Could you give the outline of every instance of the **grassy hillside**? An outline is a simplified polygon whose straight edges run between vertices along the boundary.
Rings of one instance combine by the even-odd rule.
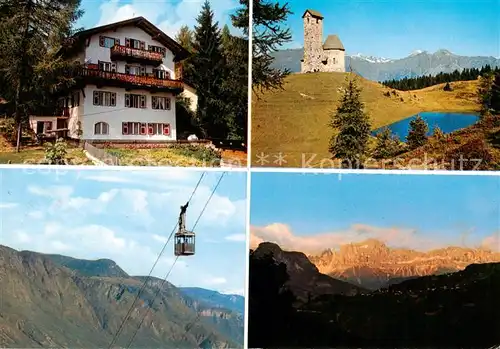
[[[259,98],[254,96],[252,103],[252,166],[280,166],[272,162],[278,153],[284,154],[286,163],[280,165],[288,167],[302,167],[303,154],[306,162],[313,154],[317,154],[311,165],[320,166],[321,159],[329,159],[328,146],[332,131],[328,125],[331,115],[337,107],[342,94],[341,89],[348,73],[314,73],[312,74],[294,74],[288,77],[282,90],[269,92]],[[396,91],[385,87],[379,83],[367,80],[358,76],[359,85],[362,89],[362,100],[371,119],[373,129],[395,122],[420,112],[430,111],[469,112],[477,111],[477,104],[475,94],[478,85],[478,81],[458,82],[452,83],[453,92],[443,92],[443,84],[416,91]],[[269,154],[268,163],[264,164],[257,162],[259,153]]]

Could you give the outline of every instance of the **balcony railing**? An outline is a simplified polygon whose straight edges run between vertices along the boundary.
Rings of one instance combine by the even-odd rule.
[[[151,62],[156,62],[161,63],[163,60],[163,53],[154,52],[146,50],[127,47],[122,45],[114,45],[111,49],[110,53],[112,58],[122,57],[126,59],[131,58],[137,60],[143,60]]]
[[[183,81],[167,79],[160,79],[151,74],[144,76],[105,71],[96,69],[98,65],[89,65],[80,69],[78,73],[78,76],[95,78],[112,81],[128,83],[128,84],[147,87],[152,87],[172,89],[183,89]]]

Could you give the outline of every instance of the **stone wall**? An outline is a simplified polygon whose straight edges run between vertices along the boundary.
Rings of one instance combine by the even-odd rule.
[[[307,13],[303,19],[304,23],[304,61],[302,65],[302,73],[321,71],[321,67],[320,67],[323,54],[322,42],[323,22],[321,19],[315,18],[309,13]]]
[[[324,54],[327,59],[327,63],[326,65],[320,64],[324,67],[322,67],[322,71],[327,72],[345,72],[345,51],[339,50],[326,50],[325,49]]]

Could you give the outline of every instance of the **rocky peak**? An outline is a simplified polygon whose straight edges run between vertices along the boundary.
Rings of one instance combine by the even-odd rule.
[[[371,289],[381,287],[394,278],[405,278],[417,276],[422,276],[447,272],[463,270],[469,265],[475,263],[500,262],[500,253],[495,253],[489,250],[465,248],[452,246],[425,252],[399,248],[389,248],[382,242],[375,239],[370,239],[362,242],[343,245],[338,251],[327,250],[317,256],[311,256],[310,260],[317,266],[320,272],[345,281],[352,282],[366,287],[368,282]]]

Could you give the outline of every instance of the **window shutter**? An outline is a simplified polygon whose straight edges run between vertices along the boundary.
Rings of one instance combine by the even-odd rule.
[[[148,134],[151,135],[153,134],[153,124],[148,124]]]
[[[130,66],[129,65],[125,65],[125,74],[130,74]]]
[[[141,50],[145,50],[145,42],[144,41],[140,41],[140,48]]]
[[[130,39],[129,38],[125,38],[125,45],[126,47],[130,47]]]
[[[116,67],[117,69],[116,63],[111,63],[111,72],[115,72],[115,74],[117,70]]]
[[[141,123],[140,130],[141,135],[146,135],[146,129],[147,131],[146,124],[147,123]]]
[[[95,135],[99,135],[100,133],[100,123],[96,123],[94,126],[94,133]]]
[[[130,107],[130,94],[125,94],[125,107]]]
[[[146,68],[144,67],[140,67],[140,72],[142,76],[145,76],[146,74]]]
[[[171,99],[167,97],[166,99],[165,97],[166,103],[166,110],[170,110],[171,108]]]
[[[100,104],[99,101],[99,93],[98,91],[94,91],[93,94],[93,103],[94,105],[98,105]]]
[[[148,51],[152,51],[152,46],[150,45],[148,45]]]
[[[115,107],[116,105],[116,93],[111,93],[110,96],[110,106],[111,106]]]
[[[120,39],[116,39],[115,37],[115,45],[120,45]]]
[[[165,124],[163,125],[164,129],[164,134],[168,136],[170,136],[170,124]]]
[[[122,133],[123,135],[127,135],[129,134],[128,130],[129,131],[128,123],[127,122],[123,122],[122,125]]]
[[[103,36],[99,36],[99,45],[102,47],[106,46],[105,45],[105,37]]]
[[[140,107],[142,108],[146,108],[146,96],[142,95],[140,97]]]
[[[152,109],[158,109],[158,102],[157,98],[159,97],[153,96],[152,97]]]

